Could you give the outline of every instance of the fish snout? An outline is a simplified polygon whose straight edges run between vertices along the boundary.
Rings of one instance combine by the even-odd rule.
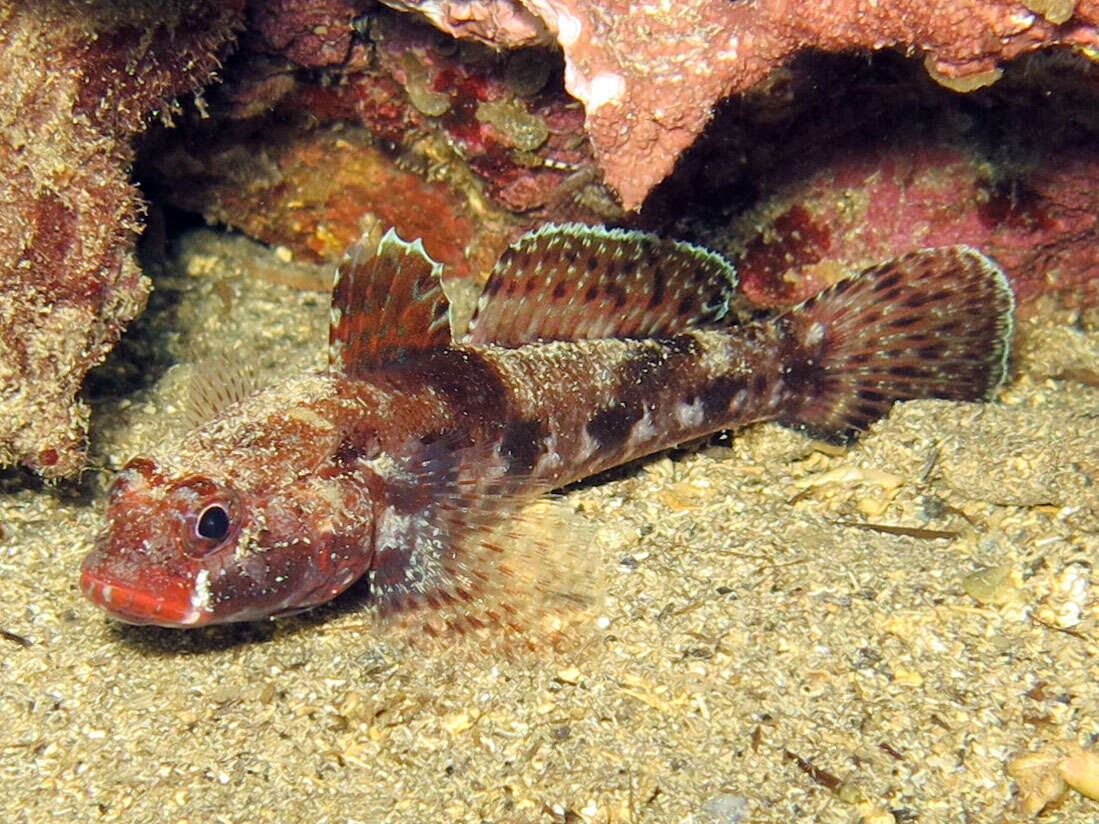
[[[206,623],[207,617],[197,583],[181,578],[148,571],[136,573],[133,577],[124,577],[111,568],[98,548],[85,557],[81,571],[81,589],[85,597],[119,621],[132,624],[148,624],[169,627],[189,627]]]

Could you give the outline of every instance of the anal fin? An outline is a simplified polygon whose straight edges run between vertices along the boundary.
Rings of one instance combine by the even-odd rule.
[[[442,266],[427,255],[420,239],[408,244],[390,228],[374,249],[360,243],[350,247],[336,270],[330,314],[329,361],[332,367],[352,377],[404,360],[418,352],[448,346],[451,342],[447,299],[440,285]]]

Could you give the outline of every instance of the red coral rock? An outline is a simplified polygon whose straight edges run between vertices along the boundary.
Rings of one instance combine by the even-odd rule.
[[[375,4],[369,0],[266,0],[251,4],[251,26],[253,31],[261,36],[270,51],[281,54],[298,65],[312,67],[345,64],[350,60],[354,31],[352,22]]]
[[[124,327],[141,309],[148,289],[131,252],[139,226],[140,199],[127,174],[132,155],[127,140],[143,126],[144,120],[184,90],[195,88],[217,68],[216,49],[230,39],[240,11],[233,2],[182,1],[157,5],[98,3],[25,3],[0,9],[0,144],[0,289],[0,464],[23,463],[48,476],[70,476],[82,468],[89,411],[76,395],[87,371],[104,357]]]
[[[1068,304],[1094,304],[1099,297],[1099,118],[1099,67],[1069,55],[1045,52],[1014,62],[997,85],[963,96],[929,83],[918,66],[894,56],[803,59],[748,97],[728,104],[703,139],[681,158],[678,170],[650,198],[645,212],[658,230],[673,233],[683,215],[711,213],[712,227],[702,241],[722,249],[736,262],[743,288],[753,299],[766,304],[787,304],[810,295],[846,272],[917,248],[967,243],[995,257],[1007,271],[1025,312],[1044,294]]]
[[[530,11],[512,0],[426,0],[382,0],[388,5],[396,9],[419,12],[428,18],[439,29],[455,37],[467,37],[508,48],[536,45],[545,45],[552,41],[552,37],[536,12]]]
[[[953,145],[887,146],[877,153],[839,159],[825,170],[783,192],[793,205],[775,216],[737,264],[747,292],[763,302],[788,302],[816,292],[830,277],[825,264],[839,262],[855,266],[866,265],[916,248],[967,243],[993,256],[1008,273],[1021,304],[1028,309],[1038,295],[1056,295],[1068,303],[1093,304],[1099,296],[1099,194],[1094,183],[1099,177],[1099,155],[1067,149],[1010,181],[991,181],[981,160]]]
[[[369,133],[361,128],[337,127],[303,130],[286,125],[280,129],[264,129],[248,138],[225,126],[217,136],[201,135],[186,145],[177,144],[160,158],[162,171],[202,170],[185,178],[169,178],[173,202],[183,208],[203,213],[209,219],[229,224],[266,243],[285,245],[301,258],[315,262],[337,259],[373,219],[398,228],[405,237],[421,237],[429,254],[455,268],[454,274],[467,273],[471,262],[468,257],[477,226],[461,199],[443,183],[429,181],[396,165],[377,146]],[[317,288],[327,288],[329,283],[318,283]]]
[[[1041,47],[1061,44],[1099,52],[1099,2],[1082,0],[1074,6],[1032,2],[1053,20],[1010,0],[848,0],[834,4],[811,0],[759,0],[750,3],[725,0],[686,0],[674,4],[620,0],[487,0],[481,2],[400,2],[401,6],[416,6],[447,31],[490,39],[505,47],[529,40],[532,23],[478,27],[460,25],[464,19],[480,19],[470,6],[484,7],[483,18],[493,21],[509,20],[500,8],[510,4],[541,20],[560,44],[566,59],[565,88],[586,106],[587,126],[607,183],[617,190],[624,208],[637,210],[651,189],[670,172],[676,159],[699,135],[719,100],[752,87],[800,51],[811,49],[833,52],[901,47],[923,54],[929,71],[940,82],[963,91],[995,81],[1000,63]]]
[[[558,55],[542,49],[500,55],[475,44],[462,45],[408,15],[380,11],[359,27],[345,64],[329,66],[322,72],[294,72],[295,60],[321,60],[287,32],[302,31],[299,2],[266,6],[263,39],[249,33],[226,71],[226,83],[210,93],[212,119],[189,119],[183,128],[155,135],[145,171],[172,204],[236,227],[265,242],[284,245],[309,261],[337,259],[366,223],[377,218],[406,237],[422,237],[428,251],[455,276],[485,273],[507,240],[545,218],[598,220],[600,215],[583,203],[585,189],[597,179],[581,107],[564,92]],[[352,4],[335,1],[310,7],[307,27],[346,31],[352,24]],[[614,204],[595,205],[616,214]]]

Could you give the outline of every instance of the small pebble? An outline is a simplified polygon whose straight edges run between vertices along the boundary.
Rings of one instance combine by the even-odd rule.
[[[578,684],[581,676],[581,671],[575,667],[569,667],[556,672],[556,678],[560,681],[572,685]]]
[[[1064,759],[1058,765],[1058,771],[1062,779],[1072,788],[1086,797],[1093,800],[1099,800],[1099,754],[1085,750]]]
[[[1048,753],[1025,753],[1008,761],[1005,767],[1006,773],[1015,780],[1017,789],[1016,804],[1019,813],[1029,818],[1039,814],[1043,809],[1061,800],[1067,788],[1064,781],[1057,772],[1057,757]]]
[[[748,800],[742,796],[731,793],[721,793],[706,800],[703,805],[703,811],[706,816],[705,820],[714,824],[738,824],[746,820],[749,809]]]
[[[965,577],[962,583],[967,594],[980,603],[987,606],[1002,606],[1020,600],[1022,593],[1015,584],[1012,567],[1008,565],[1001,565],[976,571]]]

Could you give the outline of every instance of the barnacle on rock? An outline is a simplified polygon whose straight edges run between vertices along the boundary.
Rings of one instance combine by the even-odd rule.
[[[523,104],[514,100],[501,100],[482,103],[477,108],[476,117],[479,122],[491,124],[504,136],[508,139],[513,147],[522,151],[535,151],[546,141],[549,135],[548,127],[542,118],[529,112]]]
[[[450,108],[451,102],[448,94],[431,90],[428,86],[428,72],[412,52],[406,52],[402,60],[402,64],[407,74],[406,89],[409,99],[417,110],[428,116],[443,116]]]

